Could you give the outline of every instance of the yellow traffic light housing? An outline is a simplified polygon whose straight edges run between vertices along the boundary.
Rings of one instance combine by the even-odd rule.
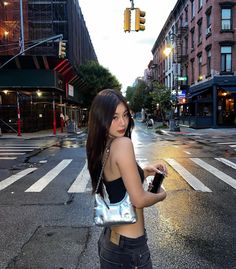
[[[146,20],[144,19],[146,18],[144,18],[146,14],[145,11],[141,11],[139,8],[135,8],[135,31],[144,31],[145,29],[145,25],[144,25]]]
[[[126,8],[124,12],[124,32],[130,32],[131,30],[131,10],[130,8]]]
[[[59,50],[58,55],[59,53],[59,58],[65,58],[66,56],[66,42],[62,40],[60,40],[59,43]]]

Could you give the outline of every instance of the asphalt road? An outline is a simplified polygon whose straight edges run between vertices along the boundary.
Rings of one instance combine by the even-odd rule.
[[[25,140],[8,139],[0,140],[0,149],[9,150],[15,143],[19,147],[38,147],[29,152],[21,150],[22,155],[16,155],[17,159],[6,159],[0,161],[0,268],[64,269],[80,268],[85,269],[99,268],[97,253],[97,241],[101,229],[93,225],[93,199],[90,193],[91,188],[86,167],[84,137],[71,136],[66,138],[34,139]],[[161,134],[157,133],[152,129],[148,129],[141,123],[137,123],[133,136],[137,161],[144,167],[146,163],[160,161],[167,163],[169,172],[164,184],[168,194],[167,200],[145,210],[147,230],[154,268],[169,269],[198,268],[227,269],[236,268],[235,250],[236,220],[235,204],[236,152],[232,146],[236,144],[236,140],[233,135],[210,135],[196,132],[179,134],[165,132]]]

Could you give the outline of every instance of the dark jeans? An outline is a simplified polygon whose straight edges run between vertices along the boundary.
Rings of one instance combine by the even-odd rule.
[[[115,269],[119,268],[128,269],[140,268],[145,269],[152,269],[152,264],[150,256],[150,252],[147,243],[147,239],[146,234],[138,238],[132,239],[134,238],[129,238],[124,236],[120,236],[118,244],[111,242],[110,238],[111,232],[110,228],[104,228],[103,232],[102,232],[98,242],[98,251],[100,259],[100,269]]]

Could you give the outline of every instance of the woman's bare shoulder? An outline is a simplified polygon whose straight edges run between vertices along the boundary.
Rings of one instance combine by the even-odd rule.
[[[119,148],[122,147],[122,148],[125,147],[133,147],[133,145],[131,139],[127,137],[118,137],[120,138],[115,138],[112,143],[112,146],[116,148],[119,147]]]

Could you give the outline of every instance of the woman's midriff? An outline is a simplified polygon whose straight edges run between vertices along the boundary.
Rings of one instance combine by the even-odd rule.
[[[136,207],[137,221],[137,222],[133,224],[122,225],[118,226],[111,227],[111,231],[112,230],[121,235],[131,238],[136,238],[141,236],[144,235],[144,220],[143,209],[137,209]]]

